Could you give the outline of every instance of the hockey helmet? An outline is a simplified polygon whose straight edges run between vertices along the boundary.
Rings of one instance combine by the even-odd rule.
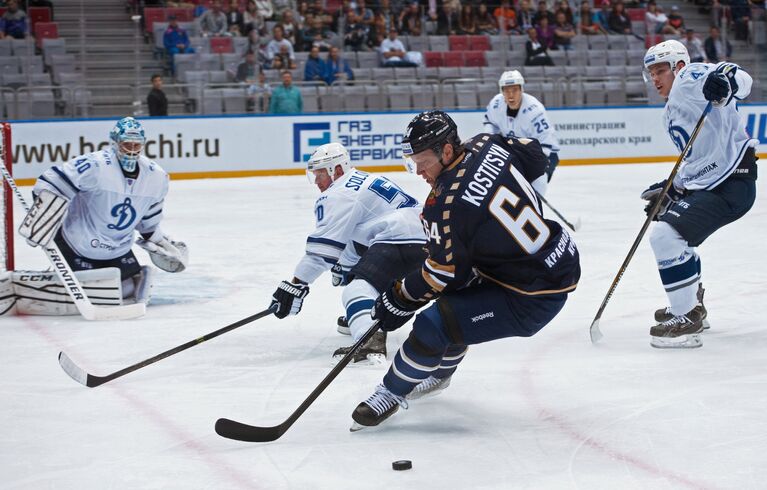
[[[131,172],[135,171],[141,153],[144,147],[146,140],[144,129],[140,123],[132,117],[125,117],[118,121],[110,132],[110,137],[111,145],[122,169],[127,172]]]
[[[501,76],[498,83],[501,91],[502,91],[504,87],[509,86],[518,85],[523,87],[525,83],[524,79],[521,73],[517,70],[513,70],[509,71],[505,71]]]
[[[644,58],[644,66],[646,70],[653,65],[661,63],[668,63],[676,76],[676,66],[679,61],[685,62],[685,66],[690,65],[690,58],[686,47],[680,42],[676,40],[667,40],[655,45],[648,49]]]
[[[327,171],[331,181],[335,180],[334,177],[336,166],[340,165],[345,175],[351,167],[349,154],[348,150],[340,143],[334,142],[319,146],[312,154],[307,163],[307,175],[311,183],[315,183],[315,178],[314,171],[323,169]]]
[[[450,144],[457,148],[460,144],[456,124],[448,114],[442,111],[435,110],[420,113],[409,123],[402,141],[402,151],[404,156],[408,157],[428,149],[433,150],[437,155],[441,155],[442,147],[446,144]]]

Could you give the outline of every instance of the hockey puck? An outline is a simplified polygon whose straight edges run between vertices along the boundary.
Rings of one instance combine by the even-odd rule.
[[[401,471],[410,470],[412,467],[412,462],[409,460],[397,460],[399,461],[394,461],[392,464],[392,469],[396,471]]]

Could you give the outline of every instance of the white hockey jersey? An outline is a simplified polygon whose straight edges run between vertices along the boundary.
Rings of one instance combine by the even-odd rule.
[[[554,130],[553,124],[548,121],[545,108],[541,102],[531,95],[523,93],[520,107],[516,117],[509,116],[507,111],[508,107],[503,95],[499,93],[488,104],[483,123],[486,132],[501,134],[506,137],[529,138],[537,139],[547,157],[553,152],[559,152],[560,148]]]
[[[712,189],[728,177],[737,167],[747,149],[756,145],[758,141],[749,137],[746,131],[744,119],[737,110],[737,100],[742,100],[750,94],[752,79],[746,72],[738,67],[735,77],[738,87],[733,99],[727,106],[712,108],[686,159],[682,163],[674,181],[675,188],[691,190]],[[674,82],[664,112],[664,123],[672,141],[681,152],[688,141],[696,124],[708,102],[703,95],[702,88],[709,73],[727,62],[717,64],[701,63],[693,63],[681,69]]]
[[[310,284],[341,259],[344,266],[353,266],[359,259],[355,244],[368,247],[375,243],[426,243],[427,239],[419,216],[421,207],[417,200],[406,193],[393,182],[383,176],[352,169],[319,196],[315,204],[316,230],[307,238],[306,253],[295,268],[294,277]]]
[[[130,250],[134,240],[134,229],[143,234],[150,234],[156,231],[162,218],[164,199],[168,191],[169,176],[158,164],[141,155],[138,164],[139,171],[136,180],[125,177],[112,149],[111,148],[77,157],[59,166],[51,167],[40,176],[33,189],[37,193],[46,189],[69,200],[69,208],[61,229],[62,236],[67,243],[78,255],[95,260],[109,260],[125,254]]]

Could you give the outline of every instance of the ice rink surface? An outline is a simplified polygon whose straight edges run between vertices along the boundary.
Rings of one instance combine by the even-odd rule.
[[[646,237],[601,319],[604,341],[593,347],[587,329],[644,219],[639,192],[669,174],[670,164],[566,167],[559,168],[546,198],[571,220],[582,217],[584,227],[575,235],[582,257],[583,279],[559,316],[532,339],[512,338],[472,347],[447,390],[439,396],[414,402],[376,430],[349,433],[352,410],[371,394],[386,368],[347,368],[283,437],[271,444],[242,443],[221,438],[212,431],[216,418],[225,417],[256,425],[275,425],[286,419],[330,369],[331,352],[350,341],[335,331],[335,318],[341,313],[340,292],[325,274],[313,286],[300,315],[282,321],[270,316],[100,387],[88,389],[69,379],[56,362],[60,349],[90,373],[105,375],[264,309],[279,280],[290,278],[313,224],[313,203],[319,192],[303,176],[172,182],[163,229],[190,246],[191,266],[178,276],[158,272],[153,304],[141,320],[91,324],[79,318],[9,317],[0,318],[0,424],[0,489],[391,489],[395,488],[604,489],[755,489],[767,487],[767,330],[764,323],[766,202],[763,178],[755,206],[747,216],[717,233],[700,248],[711,329],[705,333],[701,349],[663,352],[648,346],[653,310],[667,304]],[[17,239],[17,268],[39,268],[46,265],[44,256]],[[423,201],[428,189],[416,176],[400,173],[390,176]],[[407,326],[389,336],[389,359],[407,334]],[[391,461],[412,459],[413,470],[395,473]]]

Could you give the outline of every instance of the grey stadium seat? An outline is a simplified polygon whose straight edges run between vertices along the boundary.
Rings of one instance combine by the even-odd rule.
[[[344,86],[342,94],[343,96],[343,108],[348,111],[360,112],[365,110],[365,87],[361,85],[354,85],[352,86]]]
[[[337,112],[341,111],[343,107],[341,95],[336,87],[321,87],[318,89],[320,106],[322,112]]]
[[[412,98],[413,108],[416,110],[427,110],[435,107],[435,91],[438,86],[430,84],[421,84],[412,87]]]
[[[410,95],[414,87],[407,85],[386,85],[386,93],[388,101],[388,106],[391,111],[409,111],[412,107]]]
[[[245,88],[224,88],[222,91],[223,104],[225,112],[229,114],[241,114],[246,112],[247,97],[246,95]]]
[[[304,112],[319,112],[319,106],[318,91],[317,86],[312,85],[310,86],[299,86],[299,91],[301,92],[303,101],[303,108]]]
[[[386,110],[387,102],[385,94],[383,93],[378,85],[365,85],[365,97],[366,105],[369,111],[379,111]]]
[[[605,105],[605,97],[604,84],[601,82],[584,82],[582,85],[586,105],[595,106],[600,106]]]
[[[459,109],[476,109],[479,107],[477,99],[477,92],[476,87],[472,85],[460,84],[455,87],[456,101],[456,107]]]
[[[204,114],[223,114],[223,89],[203,89],[202,112]]]

